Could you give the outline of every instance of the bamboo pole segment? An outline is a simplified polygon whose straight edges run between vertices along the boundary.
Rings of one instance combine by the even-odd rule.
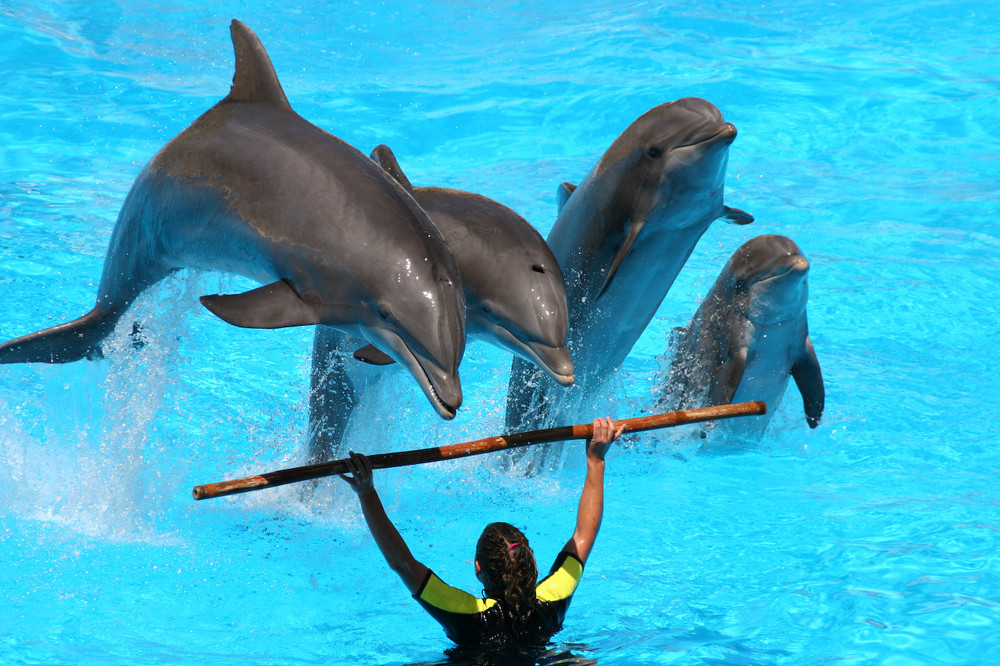
[[[593,435],[593,424],[580,424],[497,436],[451,445],[391,453],[375,454],[368,456],[373,469],[379,469],[428,463],[544,443],[589,438]],[[193,490],[194,499],[199,500],[240,493],[339,474],[347,471],[346,458],[269,472],[244,478],[196,486]],[[736,417],[766,414],[767,408],[763,401],[706,407],[615,421],[616,427],[625,423],[627,432],[638,432],[695,423]]]

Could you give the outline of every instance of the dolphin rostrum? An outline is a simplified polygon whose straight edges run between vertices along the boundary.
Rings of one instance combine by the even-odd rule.
[[[245,294],[202,296],[203,305],[227,322],[243,327],[270,328],[306,325],[328,326],[367,340],[408,369],[440,416],[451,419],[462,402],[458,370],[466,342],[464,295],[454,260],[427,216],[399,184],[361,152],[302,118],[289,105],[269,58],[256,34],[236,19],[230,24],[236,62],[231,92],[159,151],[140,173],[124,203],[110,241],[95,307],[83,317],[0,345],[0,363],[35,362],[59,363],[101,356],[101,343],[140,293],[178,268],[233,271],[266,284]]]

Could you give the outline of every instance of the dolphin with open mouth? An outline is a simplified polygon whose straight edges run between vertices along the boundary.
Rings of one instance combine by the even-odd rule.
[[[244,294],[203,296],[201,301],[209,310],[233,325],[258,328],[316,325],[334,328],[370,342],[410,371],[438,414],[452,419],[462,400],[458,369],[466,344],[465,299],[456,263],[428,217],[403,187],[364,154],[292,111],[261,41],[247,26],[235,19],[230,26],[236,62],[231,92],[159,151],[137,177],[119,214],[108,249],[95,307],[81,318],[0,344],[0,363],[37,362],[60,363],[101,356],[101,343],[139,294],[174,271],[185,268],[234,272],[266,284]]]

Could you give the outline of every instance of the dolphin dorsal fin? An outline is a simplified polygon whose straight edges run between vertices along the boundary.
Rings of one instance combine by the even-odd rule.
[[[567,182],[562,182],[557,189],[557,214],[561,212],[566,203],[577,188],[577,186]]]
[[[264,102],[287,109],[291,108],[283,91],[270,59],[257,35],[247,26],[234,18],[230,27],[236,62],[231,91],[224,101],[241,102]]]
[[[413,187],[411,183],[402,171],[394,154],[388,146],[382,144],[375,147],[371,154],[371,159],[380,165],[384,171],[403,186],[408,192],[412,192]]]

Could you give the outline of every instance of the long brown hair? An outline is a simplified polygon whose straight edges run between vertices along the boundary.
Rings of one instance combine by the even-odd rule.
[[[534,608],[538,572],[534,554],[524,534],[514,526],[503,522],[488,524],[477,542],[476,558],[480,564],[486,595],[499,601],[503,608],[508,627],[515,634],[520,634],[525,622]]]

